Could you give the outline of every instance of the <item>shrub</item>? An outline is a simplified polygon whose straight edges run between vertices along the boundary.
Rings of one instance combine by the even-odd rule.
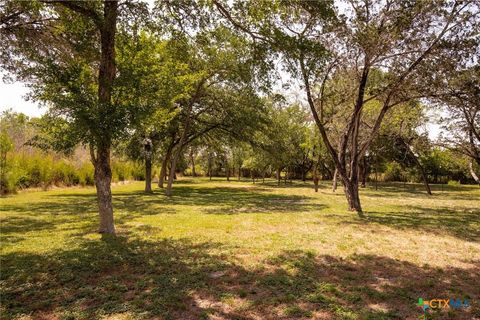
[[[62,160],[53,166],[52,175],[52,183],[56,185],[61,185],[70,186],[79,184],[80,179],[75,167],[70,163],[65,160]]]
[[[396,162],[389,162],[391,163],[387,163],[384,175],[384,180],[388,182],[389,181],[402,181],[403,177],[402,176],[402,169],[400,165]]]
[[[20,182],[27,180],[26,172],[17,166],[11,164],[7,164],[4,168],[5,171],[2,178],[0,182],[2,186],[2,193],[14,193],[16,192]]]
[[[145,172],[144,165],[140,162],[124,161],[120,160],[112,161],[112,181],[114,182],[130,180],[145,180]],[[152,177],[155,172],[152,167]]]
[[[94,168],[92,163],[86,162],[88,163],[83,163],[82,166],[77,169],[77,173],[79,181],[79,184],[83,186],[90,185],[94,185]]]
[[[143,164],[139,162],[133,162],[131,163],[132,167],[132,177],[130,177],[134,180],[145,180],[145,168]],[[155,168],[152,168],[152,177],[156,175],[154,174],[157,174],[157,172]]]

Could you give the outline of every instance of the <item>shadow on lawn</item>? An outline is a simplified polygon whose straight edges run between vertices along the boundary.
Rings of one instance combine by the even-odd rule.
[[[2,257],[2,319],[11,319],[22,314],[29,314],[35,319],[59,316],[71,319],[97,319],[103,316],[128,313],[135,318],[149,319],[282,319],[322,317],[329,319],[417,319],[421,312],[415,304],[418,298],[447,298],[454,297],[469,298],[473,306],[468,310],[436,314],[435,319],[470,319],[480,316],[478,304],[480,273],[480,263],[476,261],[471,269],[448,268],[443,270],[418,266],[380,256],[358,255],[346,260],[331,256],[319,256],[303,251],[287,251],[262,263],[262,268],[248,270],[230,261],[228,257],[211,254],[211,249],[221,247],[221,243],[207,243],[195,244],[185,240],[166,240],[153,242],[119,237],[95,241],[81,240],[78,248],[43,255],[23,253],[11,253]]]
[[[167,214],[175,214],[175,209],[167,206],[183,205],[194,206],[201,212],[220,214],[249,213],[264,213],[293,212],[317,211],[325,207],[320,205],[309,203],[309,197],[294,195],[278,195],[267,193],[269,189],[260,187],[245,188],[239,187],[206,187],[183,185],[183,182],[176,186],[172,197],[166,197],[161,189],[157,189],[151,194],[146,194],[142,191],[128,192],[118,191],[113,194],[114,208],[131,213],[136,213],[144,215]],[[75,194],[53,195],[58,201],[58,212],[73,214],[79,207],[89,211],[96,211],[96,205],[95,194],[76,193]],[[45,207],[41,204],[39,208],[23,208],[24,212],[35,210],[40,213],[49,210],[53,210],[50,205]],[[15,207],[6,210],[16,211]]]
[[[265,182],[260,178],[256,178],[254,184],[252,179],[243,178],[239,180],[235,177],[231,177],[229,182],[223,177],[217,178],[212,178],[211,182],[218,183],[224,183],[233,186],[238,183],[240,183],[244,186],[249,184],[253,188],[295,188],[314,188],[313,180],[308,180],[304,181],[300,180],[287,180],[287,184],[283,178],[279,184],[278,180],[270,178],[265,178]],[[182,184],[191,184],[208,183],[210,182],[208,179],[200,178],[183,178],[175,183]],[[318,188],[324,188],[329,182],[325,180],[321,180]]]
[[[7,218],[1,220],[1,233],[9,234],[10,233],[21,233],[27,230],[30,232],[33,231],[38,231],[42,230],[51,229],[55,227],[55,223],[37,219],[35,219],[15,216]]]
[[[232,187],[211,187],[199,185],[191,186],[189,181],[182,180],[175,187],[173,196],[169,198],[164,195],[162,189],[156,189],[153,194],[146,194],[142,191],[128,191],[114,190],[113,199],[116,212],[116,221],[119,226],[141,215],[176,214],[175,205],[193,206],[199,212],[215,214],[263,213],[302,212],[317,212],[323,209],[325,205],[312,203],[310,197],[295,195],[285,195],[268,193],[269,188],[259,184],[248,187],[239,187],[232,183]],[[21,218],[14,217],[3,219],[1,236],[3,242],[15,242],[22,239],[8,236],[20,230],[43,230],[50,229],[55,230],[55,224],[75,222],[90,220],[92,224],[84,232],[92,232],[96,227],[97,212],[96,197],[93,191],[49,195],[48,201],[3,206],[1,211],[9,211],[23,214]],[[400,210],[386,213],[382,212],[366,211],[368,220],[344,219],[342,223],[353,223],[361,225],[367,223],[377,223],[386,225],[396,228],[409,228],[423,230],[431,232],[447,232],[461,239],[477,241],[480,239],[480,212],[468,211],[463,208],[447,208],[435,209],[418,206],[409,206]],[[46,222],[39,219],[38,215],[51,215],[53,220]],[[335,196],[343,198],[343,193],[338,192]],[[365,195],[372,197],[370,193]]]
[[[116,211],[115,219],[116,225],[120,227],[125,223],[138,217],[147,215],[172,214],[176,213],[175,205],[182,205],[191,206],[200,212],[212,214],[268,213],[319,211],[326,206],[309,203],[307,197],[292,195],[277,195],[264,192],[269,189],[257,189],[236,187],[218,187],[214,188],[184,185],[183,182],[175,187],[174,195],[169,198],[164,195],[162,190],[158,189],[152,194],[147,194],[142,191],[114,191],[113,198],[113,204]],[[79,230],[79,235],[96,231],[97,225],[97,208],[96,197],[93,192],[77,192],[73,193],[48,195],[48,201],[2,206],[1,211],[20,213],[22,217],[13,216],[2,219],[1,224],[0,240],[6,244],[11,244],[24,239],[14,234],[24,231],[31,231],[50,230],[54,232],[58,227],[63,230],[74,229]],[[90,222],[81,228],[77,226],[79,222]]]
[[[409,197],[421,197],[427,199],[433,199],[437,198],[441,199],[464,200],[474,200],[475,196],[468,192],[480,191],[480,187],[476,185],[467,185],[455,186],[443,184],[432,184],[430,185],[433,195],[429,195],[426,193],[424,185],[419,183],[408,183],[404,184],[399,182],[378,183],[378,190],[375,189],[375,183],[371,182],[367,186],[368,193],[367,196],[372,197],[397,197],[401,198],[406,195]]]
[[[186,205],[195,206],[210,213],[231,213],[243,208],[240,212],[244,211],[251,212],[273,212],[318,210],[320,206],[308,204],[308,197],[294,195],[290,196],[284,195],[276,195],[263,192],[269,189],[258,189],[227,187],[219,187],[213,188],[183,185],[183,180],[181,185],[176,186],[172,197],[168,198],[163,194],[163,190],[157,189],[153,194],[147,194],[142,191],[135,191],[129,192],[117,191],[113,193],[113,200],[114,208],[129,213],[138,213],[144,215],[167,214],[176,213],[174,208],[165,208],[165,205]],[[87,213],[97,213],[96,195],[92,192],[87,193],[73,193],[49,195],[49,202],[26,203],[19,205],[6,205],[2,207],[2,211],[10,211],[30,215],[46,214],[59,216],[74,215],[81,215]],[[211,207],[219,207],[217,210]]]
[[[165,203],[170,204],[187,205],[199,207],[201,211],[208,213],[222,214],[245,213],[259,213],[298,212],[318,210],[323,207],[309,203],[309,198],[304,196],[292,195],[281,195],[268,193],[269,189],[259,185],[253,185],[249,188],[241,187],[224,187],[206,188],[185,186],[181,184],[176,186],[172,197],[160,199]]]
[[[367,219],[363,220],[352,220],[341,222],[348,224],[355,224],[362,225],[372,223],[376,223],[400,229],[415,229],[422,230],[434,233],[441,232],[446,232],[451,234],[458,238],[471,241],[480,241],[480,209],[475,209],[468,211],[464,208],[427,208],[419,206],[403,206],[401,211],[389,212],[380,212],[370,211],[366,212]]]

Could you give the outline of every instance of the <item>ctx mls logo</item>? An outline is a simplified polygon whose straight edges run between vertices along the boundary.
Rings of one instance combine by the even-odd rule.
[[[428,309],[433,309],[450,308],[454,309],[465,308],[469,307],[469,301],[466,299],[463,300],[459,299],[439,299],[423,300],[423,298],[419,298],[418,301],[417,305],[423,308],[423,311],[426,311]]]

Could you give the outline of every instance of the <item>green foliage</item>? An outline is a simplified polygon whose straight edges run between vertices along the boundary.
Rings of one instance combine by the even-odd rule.
[[[203,171],[203,167],[199,164],[195,164],[195,171],[196,175],[205,175],[206,173],[207,172]],[[186,167],[186,168],[183,173],[187,176],[192,176],[192,171],[191,167]]]
[[[284,106],[271,99],[266,102],[268,109],[268,125],[265,125],[255,136],[253,146],[246,148],[246,154],[243,155],[243,162],[242,166],[246,168],[264,170],[268,167],[273,170],[282,169],[286,167],[293,167],[302,163],[302,162],[313,149],[314,142],[310,141],[310,127],[308,114],[304,108],[297,104]]]
[[[401,165],[396,162],[391,162],[386,164],[386,166],[384,174],[384,181],[401,181],[403,180],[402,173],[402,169]]]
[[[33,188],[41,188],[46,189],[52,186],[72,186],[79,185],[83,186],[94,185],[94,169],[92,164],[88,161],[78,164],[71,158],[59,155],[48,154],[39,151],[31,154],[13,153],[8,155],[8,164],[5,168],[5,176],[2,182],[5,193],[15,193],[18,189]],[[143,167],[135,162],[129,161],[122,161],[113,159],[112,164],[112,178],[113,182],[144,179]]]
[[[453,153],[452,151],[435,147],[430,150],[422,157],[422,161],[425,165],[425,169],[434,182],[440,182],[444,183],[448,180],[462,181],[465,183],[471,181],[471,177],[468,171],[468,160],[467,156],[463,156],[460,154]]]
[[[5,154],[13,149],[13,145],[12,141],[5,130],[2,130],[0,133],[0,153],[1,155],[5,155]]]
[[[52,144],[48,145],[40,144],[40,140],[36,139],[38,132],[42,130],[37,124],[44,122],[45,118],[41,119],[35,118],[30,119],[22,114],[7,111],[1,114],[0,121],[2,128],[0,139],[1,179],[2,193],[14,193],[17,189],[34,188],[48,188],[52,186],[90,186],[94,185],[94,169],[86,149],[71,145],[69,154],[61,153],[52,152]],[[142,165],[134,161],[125,161],[118,157],[114,157],[112,161],[112,168],[113,182],[129,180],[141,180],[145,178]],[[68,148],[59,148],[66,152]]]
[[[91,162],[86,162],[81,165],[77,170],[77,172],[79,180],[79,184],[83,186],[90,185],[94,185],[94,169],[93,164],[89,163]]]
[[[119,182],[129,180],[145,180],[145,172],[143,166],[138,162],[133,161],[115,160],[115,158],[112,162],[112,180],[115,182]]]
[[[13,149],[13,144],[5,129],[0,132],[0,195],[3,193],[8,192],[11,188],[10,184],[7,179],[7,153]]]

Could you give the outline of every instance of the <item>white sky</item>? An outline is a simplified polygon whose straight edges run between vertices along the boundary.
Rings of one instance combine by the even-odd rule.
[[[0,82],[0,113],[8,109],[12,109],[12,110],[17,112],[21,112],[29,116],[33,116],[37,117],[41,115],[45,112],[45,109],[41,109],[38,104],[38,103],[30,101],[25,100],[25,95],[29,93],[29,89],[25,87],[23,83],[17,82],[10,84],[4,83],[2,79]]]

